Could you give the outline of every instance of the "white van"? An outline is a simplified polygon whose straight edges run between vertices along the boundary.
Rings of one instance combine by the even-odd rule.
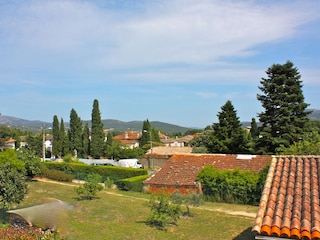
[[[118,162],[118,166],[122,167],[133,168],[143,168],[143,166],[139,161],[138,159],[120,159]]]

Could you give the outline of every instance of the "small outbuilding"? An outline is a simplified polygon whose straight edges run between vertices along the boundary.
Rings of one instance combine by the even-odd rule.
[[[144,189],[149,192],[156,193],[164,191],[169,194],[171,194],[177,191],[184,194],[191,192],[195,192],[199,193],[202,192],[201,184],[196,181],[197,176],[204,166],[213,166],[217,169],[225,169],[232,170],[238,168],[242,170],[251,170],[258,172],[265,168],[271,160],[271,156],[267,155],[247,155],[215,154],[175,154],[164,163],[151,177],[144,181]]]

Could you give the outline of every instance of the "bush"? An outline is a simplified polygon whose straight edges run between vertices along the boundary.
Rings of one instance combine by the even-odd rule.
[[[76,193],[83,199],[88,199],[90,200],[96,197],[98,192],[102,190],[104,188],[99,184],[101,181],[101,176],[97,174],[89,174],[86,180],[87,182],[81,186],[75,188]]]
[[[104,182],[106,188],[112,189],[111,188],[113,187],[114,183],[114,181],[108,177]]]
[[[204,194],[210,199],[214,201],[232,203],[258,205],[266,174],[266,170],[262,170],[259,174],[252,171],[245,171],[237,169],[233,170],[218,170],[211,166],[209,167],[204,167],[197,177],[197,181],[201,182]]]
[[[111,166],[94,166],[81,163],[61,163],[45,162],[44,165],[51,169],[62,171],[68,174],[72,174],[76,179],[85,180],[88,174],[93,173],[99,174],[102,178],[102,181],[104,181],[108,178],[115,181],[136,176],[145,175],[147,174],[147,170],[144,169],[126,168]]]
[[[148,175],[141,175],[143,176],[138,176],[130,178],[120,180],[115,183],[117,185],[118,189],[127,191],[131,191],[142,192],[143,190],[143,181],[147,179],[150,176]]]
[[[41,168],[41,172],[40,176],[43,177],[53,180],[65,182],[72,182],[72,181],[74,178],[74,176],[70,174],[67,174],[62,171],[47,168],[45,165],[42,165]]]
[[[172,224],[176,225],[176,223],[180,217],[181,213],[181,209],[180,206],[172,203],[170,203],[169,198],[165,194],[161,194],[156,197],[154,196],[150,199],[149,204],[151,209],[151,213],[146,222],[148,224],[162,230],[166,230],[168,226]]]

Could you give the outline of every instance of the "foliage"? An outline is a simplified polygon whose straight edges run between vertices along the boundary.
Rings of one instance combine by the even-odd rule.
[[[276,152],[280,154],[291,155],[320,155],[320,135],[317,131],[314,131],[310,132],[304,133],[300,141],[296,142],[294,142],[292,146],[286,147],[282,145],[276,149]]]
[[[117,185],[118,189],[127,191],[131,191],[142,192],[143,190],[143,181],[147,179],[150,176],[148,175],[140,175],[142,176],[137,176],[129,178],[118,180],[115,184]]]
[[[32,178],[33,177],[36,175],[40,174],[41,170],[40,163],[41,165],[41,159],[38,157],[36,155],[32,149],[26,148],[21,148],[18,152],[18,160],[22,161],[25,165],[26,173],[27,176]]]
[[[83,199],[93,200],[96,196],[97,198],[97,193],[103,189],[102,185],[100,185],[102,179],[100,175],[92,173],[91,173],[87,175],[86,181],[83,185],[76,188],[75,189],[76,193]]]
[[[241,125],[239,118],[237,117],[237,113],[233,106],[231,101],[227,101],[221,108],[221,112],[217,114],[219,121],[218,123],[214,123],[212,127],[214,131],[213,145],[208,149],[212,153],[247,153],[245,138],[245,133]]]
[[[152,129],[151,125],[148,119],[143,122],[142,133],[142,135],[140,141],[140,146],[144,146],[145,144],[150,143],[151,140],[152,142],[152,135],[151,130],[152,132],[151,128]]]
[[[26,142],[28,143],[27,147],[30,149],[31,149],[36,153],[38,157],[43,157],[42,151],[43,143],[43,138],[42,134],[37,134],[33,135],[29,134],[26,138]]]
[[[114,181],[108,177],[107,178],[104,182],[105,186],[105,187],[111,189],[113,187],[114,183]]]
[[[54,115],[53,119],[52,130],[53,141],[52,142],[52,152],[53,156],[57,156],[61,157],[62,149],[62,144],[60,134],[59,121],[57,115]]]
[[[169,198],[169,197],[164,194],[161,194],[156,196],[152,195],[151,199],[150,197],[149,205],[151,209],[151,213],[146,222],[150,225],[160,229],[162,230],[166,230],[168,226],[172,224],[176,225],[177,222],[180,217],[181,213],[181,209],[180,206],[176,204],[170,203]]]
[[[18,160],[18,155],[15,149],[8,149],[0,153],[0,166],[7,165],[11,168],[17,171],[17,172],[25,174],[25,163],[21,161]]]
[[[64,156],[69,153],[70,153],[70,142],[67,136],[66,132],[63,118],[61,118],[60,127],[60,133],[59,135],[61,140],[62,146],[61,151],[61,155],[60,157]]]
[[[57,170],[53,169],[49,169],[46,165],[42,164],[41,167],[41,172],[40,176],[43,177],[53,180],[57,181],[68,182],[72,182],[72,181],[74,178],[74,176],[70,174],[67,174],[62,171]]]
[[[72,108],[70,115],[70,127],[68,133],[70,147],[70,151],[72,151],[74,156],[76,156],[82,152],[82,122],[76,111],[73,109]]]
[[[68,174],[72,174],[76,179],[80,179],[84,180],[87,176],[90,173],[94,173],[99,174],[102,178],[103,181],[109,177],[109,178],[113,180],[117,180],[136,176],[145,175],[147,174],[147,170],[144,169],[126,168],[111,166],[96,166],[88,165],[80,163],[61,163],[45,162],[44,165],[48,167],[50,169],[55,169],[61,171],[62,171]]]
[[[92,115],[91,139],[90,148],[90,153],[91,157],[95,158],[99,158],[103,156],[104,148],[104,144],[105,136],[104,131],[103,124],[101,120],[101,114],[99,108],[99,103],[97,99],[95,99],[93,104]]]
[[[53,238],[53,236],[49,235],[46,234],[41,231],[41,229],[37,228],[29,228],[13,227],[10,227],[6,228],[0,229],[0,239],[5,240],[45,240],[56,239],[58,238]]]
[[[257,98],[261,103],[265,111],[258,114],[260,122],[262,123],[258,145],[260,153],[274,154],[279,146],[286,148],[301,139],[302,133],[306,131],[305,126],[308,121],[307,117],[310,113],[310,111],[305,111],[308,106],[304,101],[304,96],[302,90],[302,81],[300,80],[301,76],[297,68],[295,68],[292,62],[288,61],[284,64],[273,64],[266,72],[268,78],[262,78],[259,88],[263,94],[257,94]]]
[[[27,192],[27,185],[26,180],[24,174],[20,172],[14,167],[8,163],[4,163],[6,164],[1,164],[0,169],[0,207],[4,209],[8,209],[10,205],[14,203],[19,203],[23,200],[25,195]]]
[[[185,205],[187,210],[185,214],[188,216],[192,216],[191,212],[190,211],[190,206],[197,207],[198,207],[204,203],[203,195],[195,192],[190,192],[186,195],[182,194],[181,193],[176,191],[171,196],[171,198],[172,202],[180,205],[183,204]]]
[[[74,162],[79,162],[79,159],[76,157],[70,154],[68,154],[63,157],[63,161],[67,163]]]
[[[83,128],[82,141],[82,145],[83,153],[81,154],[83,158],[86,158],[90,153],[90,130],[88,124],[89,123],[86,123],[84,129]]]
[[[202,132],[200,135],[192,139],[189,143],[192,148],[192,152],[195,153],[209,153],[209,149],[212,149],[213,144],[213,140],[214,132],[211,127]]]
[[[258,174],[254,172],[249,171],[245,171],[237,169],[233,170],[217,170],[212,166],[204,167],[197,177],[197,181],[201,182],[203,188],[203,192],[206,196],[214,201],[232,203],[258,205],[261,194],[262,186],[265,179],[262,180],[261,175],[265,178],[265,170]]]

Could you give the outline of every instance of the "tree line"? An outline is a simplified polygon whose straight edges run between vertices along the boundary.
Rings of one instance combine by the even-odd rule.
[[[319,143],[320,135],[319,136],[320,127],[319,122],[308,119],[308,115],[312,112],[307,110],[309,104],[305,103],[302,87],[301,75],[292,62],[288,61],[284,64],[274,64],[266,70],[267,77],[261,79],[259,89],[261,93],[257,94],[257,98],[261,103],[264,111],[258,114],[259,121],[260,125],[258,126],[255,118],[252,119],[250,128],[245,130],[242,126],[236,111],[230,99],[221,107],[221,111],[217,114],[218,122],[206,127],[199,137],[192,140],[190,144],[193,148],[193,152],[204,153],[230,153],[271,154],[319,154],[320,147]]]

